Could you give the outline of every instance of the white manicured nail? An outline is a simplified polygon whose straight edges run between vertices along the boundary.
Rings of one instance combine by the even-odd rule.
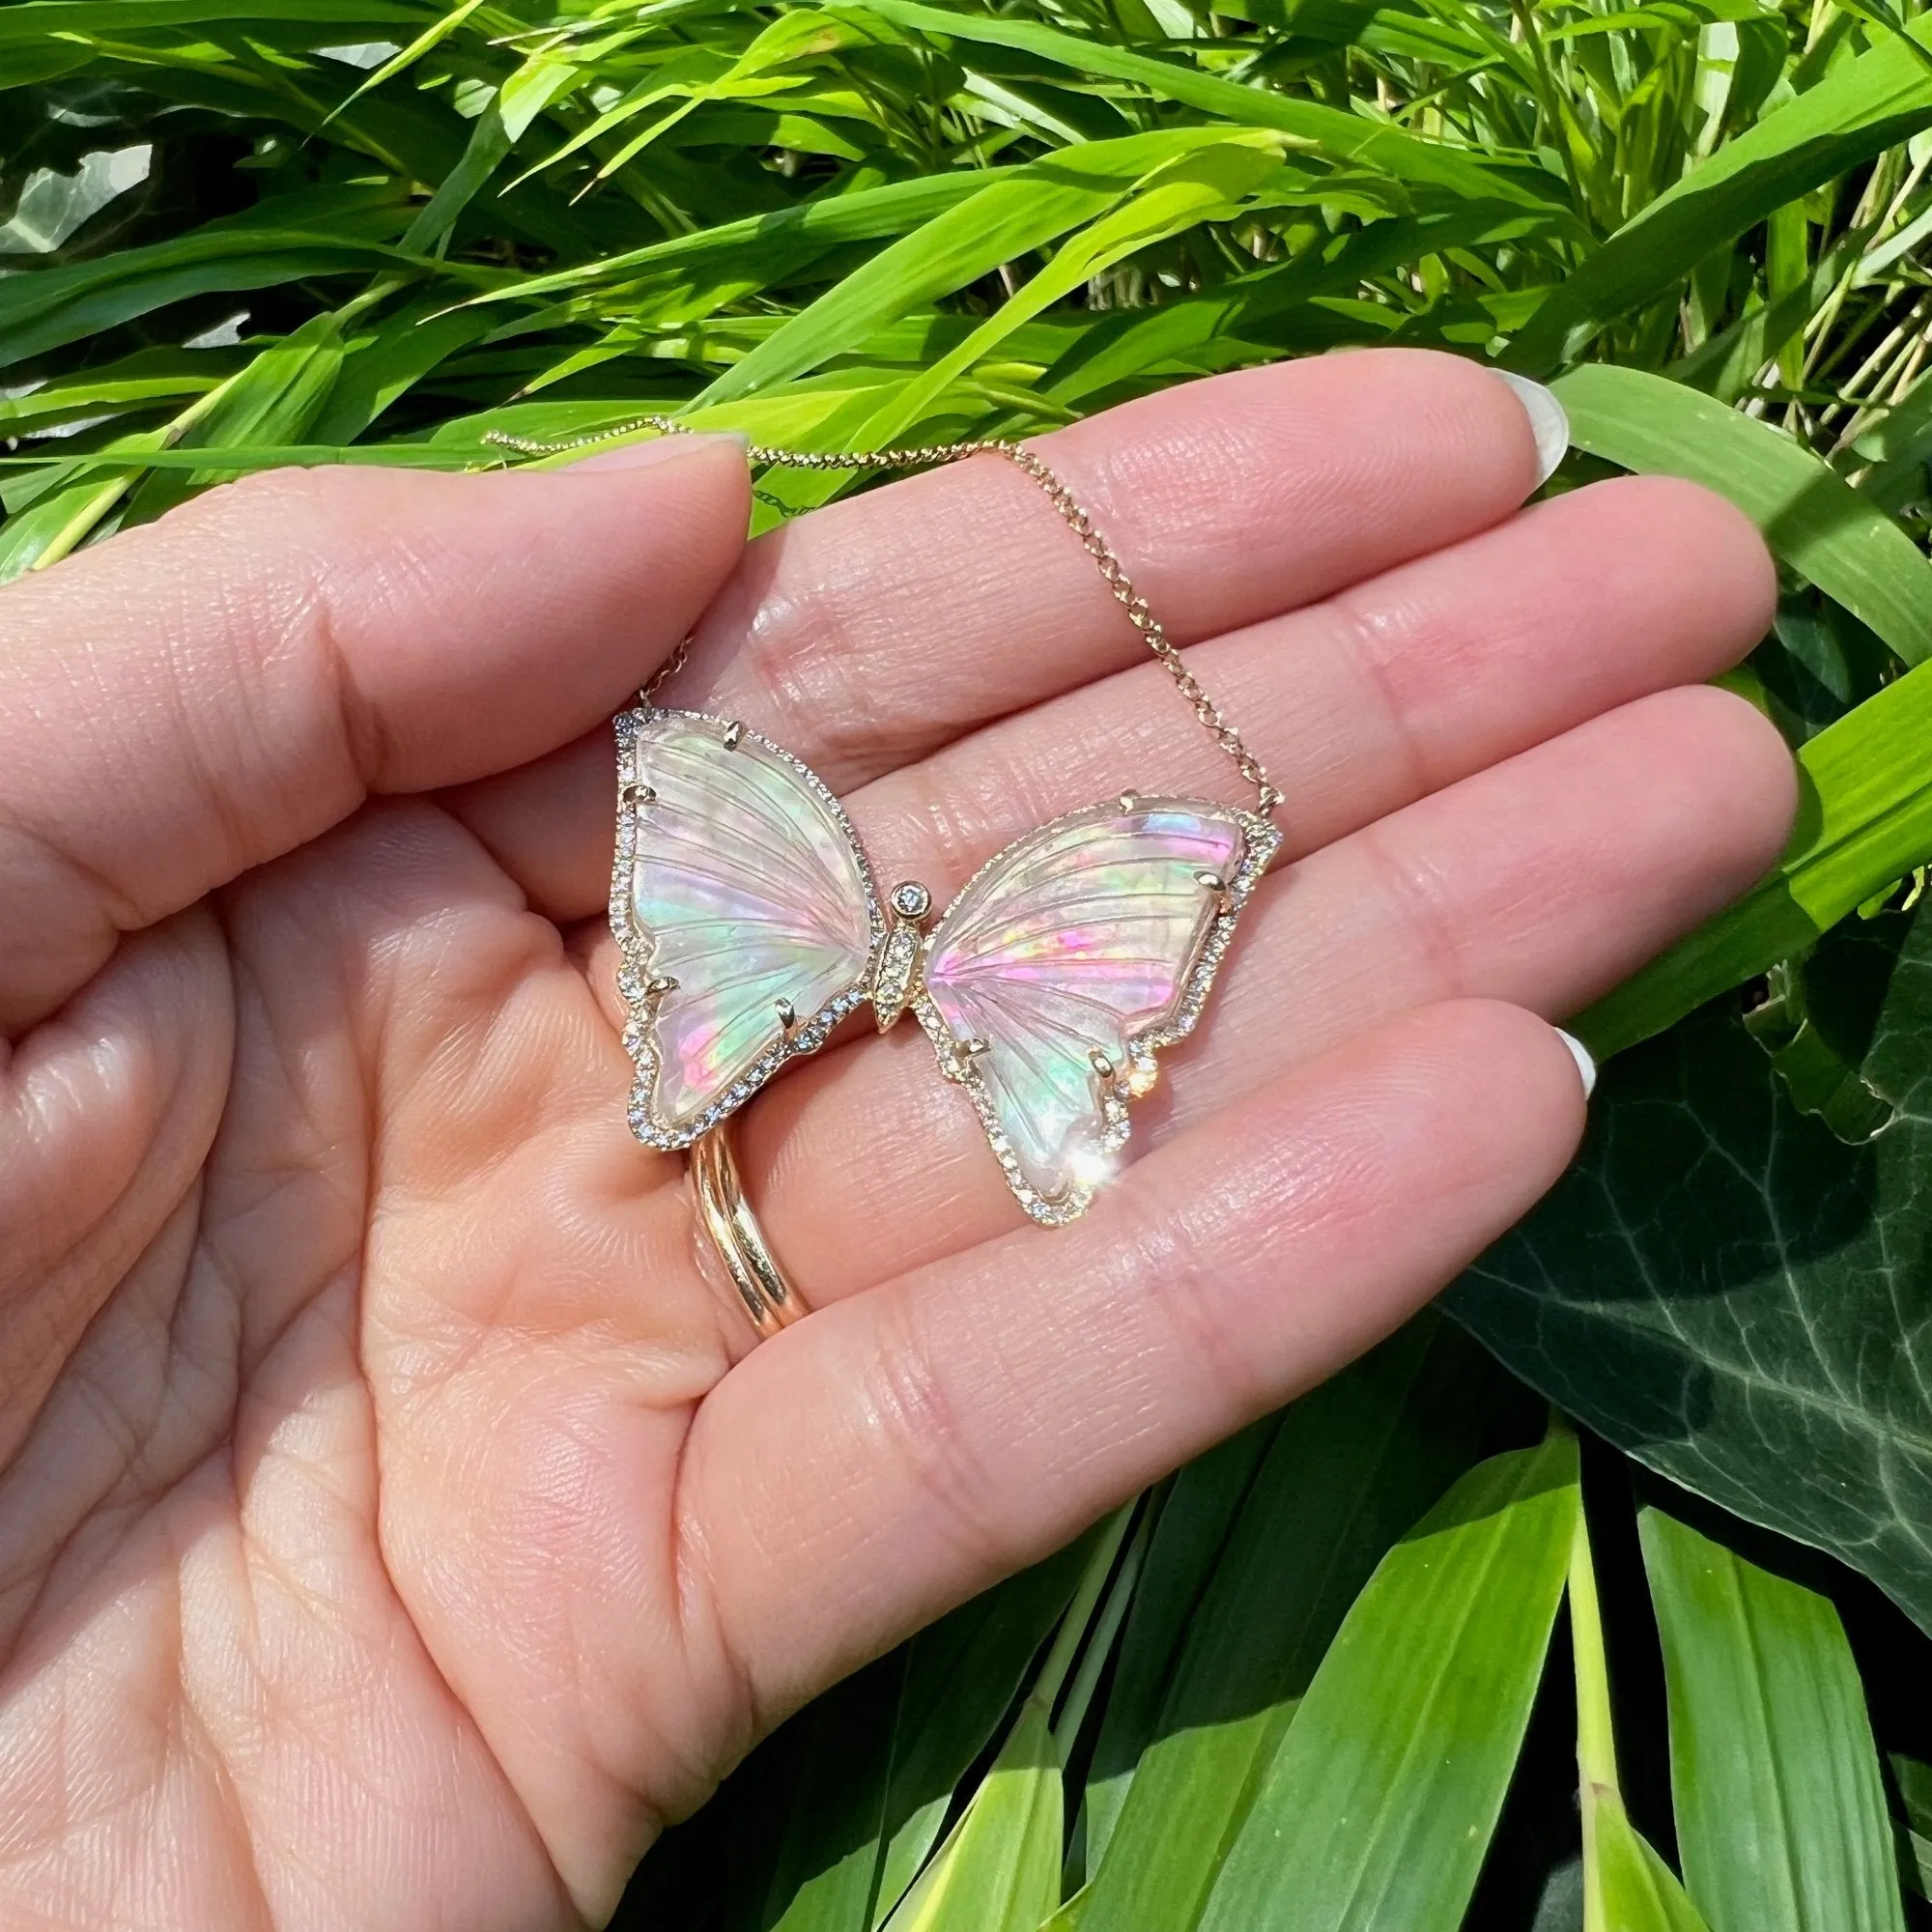
[[[1577,1067],[1586,1100],[1592,1095],[1597,1080],[1597,1065],[1590,1052],[1580,1040],[1563,1029],[1553,1029],[1569,1051]]]
[[[1539,460],[1538,487],[1548,480],[1561,463],[1570,446],[1570,427],[1567,413],[1555,394],[1548,386],[1511,371],[1498,369],[1492,371],[1514,391],[1529,418]]]

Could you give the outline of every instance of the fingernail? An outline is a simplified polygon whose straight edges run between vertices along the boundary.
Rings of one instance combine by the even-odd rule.
[[[1577,1037],[1560,1028],[1552,1029],[1568,1049],[1577,1066],[1582,1082],[1584,1096],[1586,1100],[1592,1095],[1597,1082],[1597,1065],[1587,1047]]]
[[[687,456],[704,447],[730,443],[742,457],[750,445],[749,436],[741,432],[725,431],[685,434],[677,433],[657,436],[648,440],[622,444],[594,452],[566,466],[572,473],[599,470],[634,470]]]
[[[1528,414],[1538,455],[1539,469],[1537,482],[1539,487],[1554,473],[1570,447],[1570,425],[1564,407],[1549,387],[1514,372],[1497,368],[1492,372],[1511,388]]]

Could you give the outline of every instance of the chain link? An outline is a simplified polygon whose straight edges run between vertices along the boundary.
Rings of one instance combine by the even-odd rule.
[[[1114,598],[1153,656],[1161,663],[1203,727],[1258,795],[1258,810],[1266,817],[1283,799],[1257,758],[1192,672],[1131,581],[1124,566],[1065,484],[1031,447],[1016,440],[998,439],[874,451],[829,453],[795,451],[753,442],[746,453],[753,466],[781,466],[807,470],[881,472],[950,465],[979,454],[999,454],[1014,464],[1037,484],[1092,558]],[[526,440],[497,430],[486,433],[485,442],[529,455],[555,455],[603,443],[649,428],[667,435],[695,433],[677,417],[648,413],[587,436],[559,440]],[[646,700],[684,664],[687,647],[682,643],[641,693]]]

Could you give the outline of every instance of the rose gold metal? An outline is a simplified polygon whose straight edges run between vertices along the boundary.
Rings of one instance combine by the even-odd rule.
[[[728,1137],[730,1122],[726,1119],[693,1143],[687,1157],[697,1206],[697,1225],[722,1263],[760,1338],[769,1337],[810,1311],[775,1259],[747,1201]]]

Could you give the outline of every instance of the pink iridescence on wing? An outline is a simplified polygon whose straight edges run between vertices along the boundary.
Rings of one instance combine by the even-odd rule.
[[[654,1029],[658,1057],[652,1110],[667,1126],[683,1126],[709,1107],[782,1035],[780,1001],[789,1002],[801,1025],[866,979],[872,946],[867,885],[850,837],[835,809],[809,784],[797,766],[750,734],[728,750],[719,721],[668,712],[639,731],[639,775],[657,796],[637,808],[630,900],[633,923],[647,946],[650,973],[678,982],[658,1002]]]
[[[1169,1018],[1180,1001],[1218,907],[1211,879],[1227,880],[1241,859],[1245,835],[1232,813],[1193,801],[1151,800],[1125,810],[1109,804],[1055,821],[1009,850],[975,880],[939,923],[924,970],[925,989],[953,1037],[987,1042],[976,1064],[1028,1179],[1048,1200],[1065,1194],[1101,1127],[1094,1050],[1124,1067],[1129,1037]]]

